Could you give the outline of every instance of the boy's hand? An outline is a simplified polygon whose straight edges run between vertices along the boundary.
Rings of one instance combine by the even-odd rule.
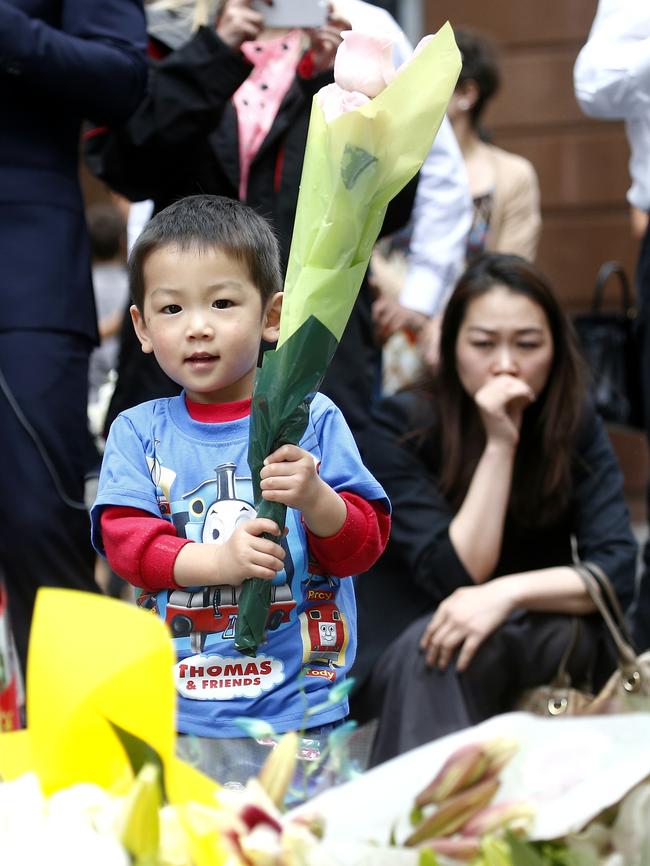
[[[283,445],[266,458],[260,475],[262,496],[265,500],[278,502],[301,511],[305,522],[309,529],[318,536],[325,537],[335,534],[343,525],[347,516],[347,509],[345,503],[331,487],[319,477],[315,461],[312,455],[295,445]]]
[[[302,511],[309,508],[318,496],[322,483],[318,475],[315,461],[311,454],[295,445],[283,445],[264,460],[264,466],[260,474],[262,495],[264,499],[279,502]]]
[[[271,580],[282,569],[285,552],[279,543],[260,537],[263,533],[281,536],[280,529],[274,521],[264,518],[254,518],[238,527],[224,544],[190,543],[183,546],[176,557],[173,574],[174,579],[179,586],[211,586],[223,584],[238,586],[246,579],[256,577]]]
[[[252,576],[272,580],[278,572],[282,570],[285,552],[278,543],[261,537],[265,533],[281,536],[280,529],[274,521],[264,518],[254,518],[236,529],[227,541],[222,545],[215,547],[218,552],[218,583],[227,583],[237,586]]]

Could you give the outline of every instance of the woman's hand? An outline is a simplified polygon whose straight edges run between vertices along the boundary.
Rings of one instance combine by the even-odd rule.
[[[322,73],[333,68],[337,50],[342,41],[341,32],[351,29],[351,23],[334,9],[330,3],[328,19],[326,23],[315,29],[307,29],[306,32],[310,39],[314,74]]]
[[[217,21],[216,30],[217,34],[224,43],[235,50],[239,49],[244,41],[256,39],[264,28],[264,18],[262,14],[250,7],[250,0],[227,0]],[[269,0],[264,1],[271,5]]]
[[[474,398],[484,426],[488,442],[517,447],[524,409],[536,399],[533,390],[522,380],[508,374],[500,374],[491,379],[475,393]]]
[[[425,629],[419,647],[425,653],[427,665],[445,670],[455,651],[460,648],[456,668],[460,673],[467,668],[481,643],[505,621],[513,609],[513,603],[508,584],[503,584],[497,579],[479,586],[464,587],[457,590],[440,604]]]

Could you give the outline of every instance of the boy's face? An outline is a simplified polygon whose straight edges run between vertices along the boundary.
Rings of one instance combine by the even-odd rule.
[[[261,339],[273,342],[278,339],[281,292],[274,296],[262,310],[262,297],[251,280],[247,267],[217,248],[198,250],[194,248],[183,250],[173,244],[155,250],[145,260],[143,270],[145,293],[143,314],[133,305],[130,314],[144,353],[153,352],[162,369],[185,390],[189,399],[200,403],[227,402],[249,398],[251,394]]]

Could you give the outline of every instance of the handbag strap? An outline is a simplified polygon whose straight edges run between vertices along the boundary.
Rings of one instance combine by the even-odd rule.
[[[596,278],[592,303],[592,313],[599,313],[602,306],[605,287],[611,276],[616,275],[620,284],[624,312],[632,319],[637,313],[634,306],[628,277],[621,263],[614,261],[607,261],[600,268]]]
[[[630,642],[626,640],[627,630],[624,625],[623,615],[616,600],[616,619],[620,619],[618,624],[604,599],[601,587],[601,579],[603,586],[609,586],[609,581],[604,572],[592,563],[579,563],[574,565],[575,570],[581,578],[590,597],[603,619],[615,643],[619,658],[619,666],[627,676],[630,671],[637,668],[637,656]],[[591,571],[594,567],[599,569],[599,581],[595,578]]]
[[[593,562],[585,560],[582,564],[591,574],[596,581],[607,605],[614,618],[619,629],[627,643],[634,647],[634,641],[630,632],[617,595],[606,573],[600,566]]]
[[[571,676],[568,670],[568,666],[574,651],[579,641],[581,627],[579,616],[572,616],[571,638],[560,660],[557,672],[550,685],[555,688],[571,688]]]

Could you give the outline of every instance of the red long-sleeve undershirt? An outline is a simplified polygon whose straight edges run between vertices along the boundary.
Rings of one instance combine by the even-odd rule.
[[[132,584],[148,591],[178,588],[173,575],[174,564],[181,547],[193,541],[178,537],[172,524],[143,510],[121,506],[107,506],[101,514],[101,530],[106,557],[113,570]],[[353,493],[345,491],[340,493],[346,504],[347,516],[342,528],[334,535],[325,538],[317,536],[306,528],[311,557],[316,560],[325,573],[342,577],[367,571],[385,549],[390,529],[390,517],[380,501],[368,501]],[[249,414],[250,400],[217,406],[198,404],[186,400],[189,413],[194,420],[209,422],[235,420]]]

